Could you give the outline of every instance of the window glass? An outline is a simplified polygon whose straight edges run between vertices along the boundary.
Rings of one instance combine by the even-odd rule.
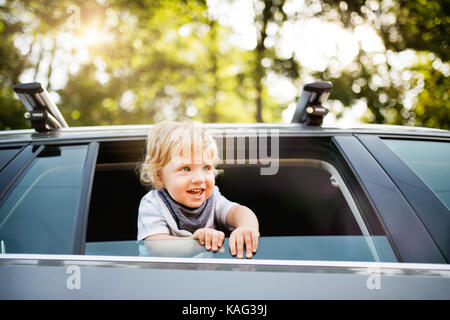
[[[418,175],[441,200],[450,210],[450,143],[444,142],[429,141],[407,140],[384,139],[384,142]]]
[[[385,235],[368,237],[360,236],[286,236],[284,237],[261,237],[259,241],[258,250],[252,259],[287,260],[313,260],[336,261],[367,261],[398,262]],[[165,257],[222,258],[233,258],[228,248],[228,238],[226,238],[223,247],[217,252],[208,251],[196,240],[179,238],[180,240],[125,241],[99,242],[86,243],[86,249],[85,254],[90,255],[144,256]],[[374,250],[375,245],[377,250]]]
[[[18,148],[7,148],[3,149],[0,149],[0,170],[2,170],[5,165],[15,156],[20,149]]]
[[[0,204],[0,238],[2,250],[7,253],[72,253],[74,237],[74,224],[78,209],[82,179],[82,174],[88,146],[83,144],[82,146],[45,147],[41,153],[35,158],[29,168],[8,193]]]

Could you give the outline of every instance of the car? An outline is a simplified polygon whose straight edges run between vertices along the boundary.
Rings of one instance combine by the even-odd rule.
[[[152,125],[68,127],[58,110],[39,83],[17,85],[14,89],[29,110],[26,115],[34,129],[0,131],[0,299],[170,299],[174,300],[211,299],[225,300],[256,299],[450,299],[450,131],[436,129],[381,125],[363,125],[351,128],[323,125],[322,119],[328,113],[324,103],[333,86],[329,82],[306,84],[290,124],[202,124],[216,139],[222,160],[218,167],[224,171],[216,177],[216,183],[227,198],[252,208],[259,220],[261,236],[257,253],[250,259],[237,259],[229,254],[228,238],[219,252],[208,251],[194,239],[137,241],[137,215],[140,200],[149,190],[140,183],[138,168],[144,157],[147,134]],[[183,308],[179,313],[195,311]]]

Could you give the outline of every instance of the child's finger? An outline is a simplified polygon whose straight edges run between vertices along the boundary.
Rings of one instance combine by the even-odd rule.
[[[236,238],[234,233],[231,233],[229,240],[229,246],[231,255],[234,256],[236,255]]]
[[[193,237],[194,239],[198,239],[202,246],[203,245],[204,245],[205,238],[205,234],[204,229],[199,229],[194,232]]]
[[[244,237],[245,243],[246,256],[247,258],[251,258],[252,256],[252,243],[251,234],[247,233],[246,233]]]
[[[211,248],[212,237],[212,233],[211,230],[206,230],[205,233],[205,246],[207,250],[210,250]]]
[[[238,258],[243,258],[244,244],[244,239],[242,235],[240,234],[236,236],[237,255]]]
[[[222,247],[225,237],[225,234],[223,232],[219,232],[218,246],[219,248]]]
[[[212,248],[213,252],[216,252],[218,250],[219,234],[218,232],[213,232],[212,235]]]
[[[253,253],[256,253],[258,247],[258,243],[259,235],[256,233],[252,233],[252,247]]]

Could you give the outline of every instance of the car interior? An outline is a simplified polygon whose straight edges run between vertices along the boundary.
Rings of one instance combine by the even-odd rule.
[[[302,157],[300,152],[295,158],[280,160],[277,175],[260,175],[260,165],[240,164],[229,164],[218,166],[224,171],[216,177],[216,184],[224,196],[230,200],[251,208],[259,219],[261,236],[347,235],[361,235],[362,231],[357,221],[358,215],[349,203],[349,194],[345,189],[345,184],[336,182],[337,171],[330,172],[331,165],[324,166],[320,159],[312,159],[309,153]],[[141,140],[101,141],[93,183],[89,213],[86,242],[136,240],[138,208],[141,199],[149,190],[140,183],[137,168],[145,153],[145,141]]]

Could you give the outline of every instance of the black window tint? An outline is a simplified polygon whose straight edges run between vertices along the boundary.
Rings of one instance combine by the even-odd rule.
[[[411,140],[403,140],[385,139],[384,142],[411,168],[428,186],[441,200],[450,209],[450,143],[446,142]]]
[[[6,148],[4,149],[0,149],[0,172],[6,164],[19,152],[20,148]]]
[[[88,145],[76,146],[46,147],[33,161],[28,169],[17,183],[13,187],[0,204],[0,240],[6,253],[72,253],[74,237],[74,223],[78,209],[82,179],[82,174],[88,147]]]

